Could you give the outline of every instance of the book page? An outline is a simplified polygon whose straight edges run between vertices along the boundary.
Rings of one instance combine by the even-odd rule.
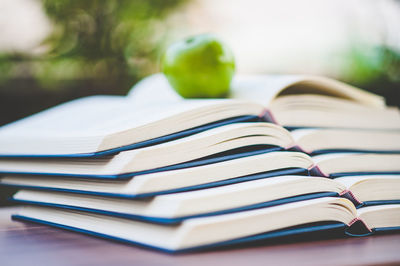
[[[44,137],[49,136],[53,137],[60,136],[70,137],[75,135],[80,136],[87,136],[107,134],[137,127],[181,113],[201,107],[209,105],[213,105],[227,100],[190,100],[177,102],[173,101],[163,101],[156,104],[138,105],[123,96],[91,96],[69,102],[49,109],[39,113],[7,125],[0,128],[0,140],[12,136],[14,137],[27,135]]]
[[[232,98],[247,99],[263,103],[268,106],[271,102],[280,95],[298,95],[315,94],[329,96],[347,100],[375,108],[381,108],[385,107],[385,103],[384,98],[374,94],[338,81],[324,77],[299,75],[244,75],[240,76],[236,76],[232,85]]]
[[[299,80],[295,76],[281,75],[236,75],[233,80],[231,86],[231,97],[234,98],[241,99],[252,100],[265,105],[268,106],[271,101],[280,93],[282,89]]]
[[[400,179],[400,175],[359,175],[357,176],[351,176],[339,177],[335,178],[335,181],[339,182],[344,185],[349,189],[355,184],[366,180],[381,179],[385,180],[390,179]]]
[[[316,94],[330,96],[348,100],[372,107],[381,108],[385,106],[384,99],[379,96],[341,82],[332,79],[316,76],[294,75],[271,75],[256,74],[252,75],[235,75],[231,84],[231,94],[229,98],[251,100],[269,107],[270,102],[279,96],[280,94],[285,95]],[[166,101],[179,101],[183,99],[170,85],[165,76],[161,73],[157,73],[146,77],[135,85],[128,94],[128,98],[137,105]]]
[[[231,84],[231,98],[251,100],[266,105],[271,100],[285,87],[299,80],[298,77],[283,75],[270,76],[262,75],[235,75]],[[139,105],[165,101],[179,101],[184,99],[170,86],[164,74],[159,73],[148,76],[134,85],[128,94],[128,98],[134,103]]]
[[[143,79],[133,86],[129,92],[127,97],[134,105],[139,106],[164,102],[182,101],[183,99],[170,85],[167,80],[165,76],[161,73],[157,73],[149,76]]]

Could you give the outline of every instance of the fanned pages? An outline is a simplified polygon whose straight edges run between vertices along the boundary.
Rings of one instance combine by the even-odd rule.
[[[308,155],[303,153],[295,152],[271,152],[217,163],[194,167],[139,175],[127,180],[106,180],[67,177],[67,178],[47,176],[36,176],[33,178],[30,176],[7,176],[0,179],[1,184],[8,185],[48,188],[55,188],[65,190],[71,190],[85,192],[93,192],[109,194],[117,194],[131,196],[166,191],[200,185],[210,184],[210,186],[215,186],[217,182],[224,181],[223,184],[262,178],[272,175],[268,172],[276,171],[275,176],[286,172],[287,168],[295,172],[302,173],[313,167],[313,163]]]
[[[48,160],[40,159],[32,160],[20,159],[0,160],[0,173],[18,175],[24,174],[37,175],[51,175],[102,178],[125,178],[149,173],[189,167],[195,169],[196,164],[178,164],[171,168],[161,168],[161,163],[169,163],[168,158],[159,161],[155,161],[153,156],[147,156],[148,160],[140,161],[136,155],[140,151],[134,150],[121,153],[111,158],[91,159],[82,160],[78,159]],[[269,159],[268,164],[269,168],[262,169],[265,171],[271,171],[285,168],[297,167],[311,170],[311,174],[329,177],[336,177],[345,175],[366,174],[378,174],[382,173],[391,174],[400,174],[400,154],[396,153],[332,153],[317,155],[310,158],[307,154],[299,152],[275,151],[260,155]],[[214,164],[205,164],[201,167],[207,168],[208,167],[212,168]],[[237,160],[231,160],[235,164]],[[238,171],[236,167],[231,169]],[[278,161],[285,160],[285,163]]]
[[[330,192],[337,195],[347,189],[344,185],[329,179],[316,177],[302,176],[280,176],[205,189],[157,196],[143,200],[135,200],[123,198],[113,198],[83,194],[77,194],[61,192],[45,191],[21,190],[13,196],[13,200],[27,203],[46,204],[79,208],[84,208],[87,210],[94,210],[117,214],[123,217],[144,218],[149,217],[161,221],[170,219],[171,220],[183,217],[202,215],[230,210],[234,211],[238,208],[254,208],[266,203],[286,198],[286,201],[280,201],[277,203],[302,200],[307,197],[296,199],[292,199],[293,197],[307,194]]]
[[[39,113],[0,128],[0,156],[51,157],[88,157],[109,155],[123,151],[162,143],[230,123],[259,121],[262,115],[264,120],[278,123],[289,128],[319,127],[365,129],[400,130],[400,114],[396,108],[387,108],[380,97],[334,80],[318,77],[292,76],[270,76],[264,75],[238,76],[233,84],[233,97],[241,100],[226,99],[222,100],[213,99],[203,100],[183,100],[175,94],[161,75],[157,74],[147,78],[134,87],[128,97],[116,96],[93,96],[72,101]]]
[[[322,221],[337,221],[348,224],[356,217],[356,210],[349,200],[337,198],[323,198],[278,206],[230,214],[185,220],[182,224],[175,226],[166,226],[146,223],[101,215],[87,214],[82,212],[61,210],[39,207],[26,207],[19,212],[20,216],[29,217],[92,231],[130,240],[136,242],[169,250],[176,250],[216,243],[228,240],[266,232],[296,225]]]
[[[369,207],[358,214],[352,203],[348,200],[340,198],[327,197],[280,205],[272,207],[207,217],[187,219],[180,224],[173,226],[167,226],[96,214],[89,214],[84,212],[26,205],[14,218],[35,221],[87,233],[129,242],[172,252],[204,247],[211,245],[224,244],[234,240],[298,226],[312,223],[334,221],[351,227],[356,220],[362,220],[370,231],[382,228],[400,227],[400,222],[397,218],[400,214],[400,205],[386,205],[379,208]]]
[[[252,100],[266,105],[272,113],[279,124],[289,127],[315,127],[389,129],[400,129],[400,114],[398,110],[394,108],[386,108],[382,97],[361,90],[346,84],[328,78],[313,76],[289,75],[249,75],[237,77],[233,86],[233,98]]]
[[[400,175],[357,175],[355,176],[351,176],[339,177],[334,179],[335,181],[340,183],[346,187],[352,194],[357,203],[361,204],[362,206],[367,205],[377,205],[385,203],[396,202],[400,203]]]
[[[91,96],[66,103],[10,124],[0,128],[0,155],[28,156],[43,155],[68,155],[94,153],[111,150],[163,137],[158,143],[172,139],[165,136],[180,133],[176,137],[183,137],[182,133],[186,130],[191,130],[192,134],[212,127],[204,127],[197,130],[192,130],[202,126],[231,119],[253,120],[263,113],[264,107],[258,104],[244,101],[226,100],[193,100],[173,102],[166,102],[150,105],[135,107],[126,97],[118,96]]]
[[[257,153],[269,151],[271,147],[280,148],[290,148],[293,144],[293,140],[288,131],[278,126],[267,123],[237,123],[216,128],[184,138],[154,146],[128,151],[124,151],[112,157],[92,158],[35,158],[37,159],[25,158],[12,159],[7,158],[0,161],[0,172],[6,173],[27,173],[36,174],[40,173],[53,174],[88,175],[119,175],[129,173],[136,173],[174,166],[179,169],[179,164],[192,161],[190,165],[201,164],[201,161],[195,162],[196,160],[229,151],[236,150],[233,155],[222,156],[221,160],[226,157],[238,156],[241,154],[237,150],[241,148],[245,150],[245,155],[253,150]],[[186,167],[189,165],[183,165],[180,167]]]
[[[334,233],[338,235],[367,235],[395,230],[400,231],[400,112],[395,108],[386,106],[382,97],[328,78],[293,75],[251,75],[235,77],[232,87],[232,99],[183,99],[174,92],[162,74],[156,74],[146,78],[134,86],[128,96],[104,96],[88,97],[63,104],[0,128],[0,185],[20,189],[11,200],[26,205],[12,218],[26,221],[30,221],[170,252],[186,251],[308,233]]]
[[[391,174],[400,174],[400,154],[387,154],[373,153],[369,154],[363,153],[334,153],[330,154],[325,154],[312,157],[321,172],[320,173],[325,176],[335,177],[348,175],[363,174],[378,174],[382,173]]]
[[[96,193],[89,194],[60,192],[49,190],[21,190],[13,196],[13,200],[23,203],[56,206],[70,208],[84,209],[87,211],[107,213],[111,215],[117,215],[128,218],[164,222],[180,222],[182,218],[201,215],[211,215],[217,212],[233,212],[253,208],[257,208],[307,199],[308,198],[326,196],[326,192],[350,198],[358,206],[365,206],[395,203],[400,203],[400,175],[373,175],[340,177],[335,180],[317,177],[288,175],[266,178],[205,189],[156,196],[138,200],[130,199],[121,195],[115,194],[112,198]],[[14,178],[20,185],[33,188],[33,183],[38,186],[46,184],[55,188],[60,188],[59,183],[40,179],[36,182],[24,179],[20,180]],[[12,182],[11,178],[5,178],[5,182]],[[86,183],[88,189],[90,189],[90,183]],[[77,184],[69,188],[75,188]]]
[[[295,75],[239,75],[234,81],[232,94],[234,98],[249,99],[263,103],[268,105],[274,103],[272,102],[282,96],[295,95],[320,95],[347,100],[356,103],[377,108],[385,108],[385,103],[384,98],[362,90],[344,83],[324,77],[317,76]]]
[[[348,100],[365,105],[377,108],[385,108],[385,103],[384,98],[362,90],[344,83],[324,77],[317,76],[295,75],[235,75],[232,86],[232,98],[246,99],[259,102],[261,104],[268,105],[275,99],[284,95],[295,95],[310,94],[330,96]],[[128,95],[132,101],[139,103],[147,101],[146,99],[156,102],[169,101],[177,101],[183,99],[171,87],[163,74],[159,73],[147,77],[134,86]]]
[[[283,126],[292,128],[305,127],[347,128],[396,130],[400,130],[400,114],[397,108],[387,108],[382,97],[332,79],[316,76],[294,75],[236,75],[232,84],[232,98],[249,100],[262,104],[268,108],[277,122]],[[149,94],[154,95],[150,101],[154,103],[162,101],[162,97],[171,100],[181,99],[173,90],[160,73],[150,76],[133,88],[129,96],[133,102],[144,102]]]
[[[299,129],[291,131],[291,134],[294,139],[294,141],[301,149],[309,154],[318,154],[334,152],[349,152],[353,151],[366,152],[393,153],[400,153],[400,131],[367,130],[341,129],[314,128],[312,129]]]

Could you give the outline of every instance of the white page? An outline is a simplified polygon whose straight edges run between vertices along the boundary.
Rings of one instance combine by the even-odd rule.
[[[184,112],[204,106],[216,104],[227,100],[188,100],[176,102],[166,101],[137,106],[125,96],[91,96],[72,101],[52,108],[0,128],[0,142],[11,136],[15,137],[27,135],[34,136],[72,136],[76,135],[83,136],[87,136],[108,134],[134,128]]]
[[[231,98],[251,100],[265,105],[284,87],[298,79],[297,77],[282,75],[273,76],[259,75],[235,75],[231,84]],[[128,96],[133,103],[140,105],[151,103],[167,101],[180,101],[184,99],[172,88],[167,79],[162,72],[148,76],[133,86]]]
[[[182,101],[183,99],[170,85],[164,74],[158,73],[149,76],[143,79],[133,86],[127,96],[131,102],[135,105],[139,106],[152,104],[156,104],[162,102],[167,102]]]
[[[359,175],[361,176],[348,176],[335,178],[335,181],[339,182],[349,188],[356,183],[359,182],[366,180],[376,179],[400,179],[400,175],[363,175],[365,176]]]
[[[296,82],[302,78],[302,76],[280,75],[258,75],[256,74],[252,75],[239,75],[235,76],[231,85],[231,98],[251,100],[262,104],[268,106],[271,101],[277,96],[282,89]]]

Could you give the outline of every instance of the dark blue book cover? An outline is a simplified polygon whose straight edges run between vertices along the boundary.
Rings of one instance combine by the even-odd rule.
[[[381,234],[395,232],[400,230],[400,227],[380,228],[374,228],[373,230],[369,231],[358,224],[357,233],[349,233],[350,228],[348,225],[338,222],[329,221],[305,224],[300,225],[249,236],[219,242],[210,244],[180,249],[171,250],[156,246],[149,245],[139,242],[134,241],[84,229],[46,221],[25,216],[17,215],[13,215],[11,219],[42,224],[92,236],[142,247],[169,253],[183,253],[217,249],[225,247],[231,247],[261,243],[272,244],[282,239],[307,240],[316,235],[324,238],[331,237],[362,236],[368,236],[374,234]]]
[[[112,211],[107,211],[99,209],[80,207],[69,205],[48,203],[44,202],[23,200],[11,198],[12,201],[23,204],[30,205],[35,205],[59,208],[86,212],[100,214],[141,221],[153,223],[169,225],[178,224],[188,219],[204,217],[227,214],[232,213],[263,208],[276,206],[284,204],[313,199],[324,197],[335,197],[340,196],[334,192],[322,192],[320,193],[313,193],[284,198],[271,201],[264,202],[223,210],[206,213],[202,213],[193,215],[171,218],[148,216],[130,214]]]

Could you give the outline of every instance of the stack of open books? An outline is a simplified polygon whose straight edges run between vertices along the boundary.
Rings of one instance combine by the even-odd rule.
[[[98,96],[85,98],[66,103],[0,128],[0,184],[20,188],[11,200],[25,204],[12,218],[42,223],[71,230],[132,243],[171,252],[192,250],[292,235],[333,231],[339,234],[364,235],[400,229],[400,115],[398,109],[386,107],[382,98],[336,81],[317,77],[289,76],[239,76],[234,82],[232,99],[184,100],[175,95],[161,75],[154,75],[139,83],[128,96]]]

